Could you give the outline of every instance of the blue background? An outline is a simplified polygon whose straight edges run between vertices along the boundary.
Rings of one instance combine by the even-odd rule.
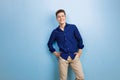
[[[67,22],[69,23],[76,24],[81,33],[82,36],[84,41],[85,47],[83,50],[83,53],[80,59],[82,63],[85,76],[85,80],[120,80],[120,24],[120,4],[119,6],[120,1],[118,0],[0,0],[0,80],[57,80],[59,79],[58,68],[58,62],[57,58],[48,51],[47,42],[51,33],[53,29],[57,27],[58,23],[56,21],[55,14],[56,10],[60,9],[61,8],[65,9],[65,10],[67,14]],[[68,80],[74,80],[75,76],[72,70],[69,67]]]

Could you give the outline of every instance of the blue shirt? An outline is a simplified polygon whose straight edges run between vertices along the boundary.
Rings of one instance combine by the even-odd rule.
[[[82,49],[84,47],[82,38],[76,26],[77,25],[69,24],[66,23],[64,30],[64,31],[61,30],[59,26],[55,29],[53,30],[49,39],[48,44],[49,50],[52,52],[56,51],[54,47],[53,48],[53,43],[56,41],[58,45],[59,49],[60,53],[61,52],[60,56],[64,59],[67,60],[68,56],[70,56],[73,60],[76,54],[73,54],[79,50],[77,49]]]

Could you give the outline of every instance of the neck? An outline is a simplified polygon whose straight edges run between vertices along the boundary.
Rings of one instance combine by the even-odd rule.
[[[64,30],[64,28],[66,24],[67,23],[62,23],[64,24],[60,24],[60,28],[63,28]]]

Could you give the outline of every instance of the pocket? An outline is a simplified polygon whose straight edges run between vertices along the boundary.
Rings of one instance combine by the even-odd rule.
[[[62,61],[66,62],[65,58],[64,60],[60,55],[59,60]]]
[[[76,54],[76,57],[79,58],[78,54]]]
[[[79,57],[76,53],[75,58],[75,59],[79,59]]]

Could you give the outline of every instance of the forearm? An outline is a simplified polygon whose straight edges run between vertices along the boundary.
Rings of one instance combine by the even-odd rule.
[[[78,52],[79,57],[80,57],[82,53],[82,49],[79,49]]]

